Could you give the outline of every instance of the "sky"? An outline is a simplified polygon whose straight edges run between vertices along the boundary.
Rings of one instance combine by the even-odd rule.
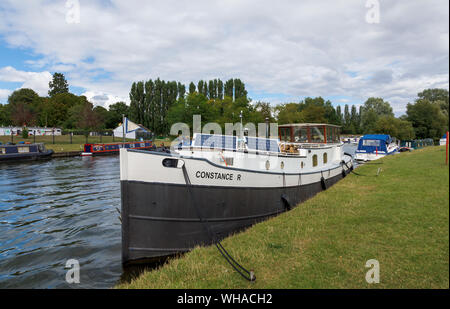
[[[130,85],[135,81],[153,79],[175,80],[187,84],[201,80],[239,78],[244,82],[252,100],[269,102],[273,105],[290,102],[298,102],[307,97],[321,96],[336,105],[361,105],[370,97],[382,97],[390,103],[397,117],[405,113],[407,103],[414,101],[418,93],[427,88],[449,88],[449,1],[445,0],[302,0],[166,0],[162,1],[112,0],[1,0],[0,5],[0,103],[6,103],[11,92],[20,88],[32,88],[40,95],[47,96],[49,82],[54,71],[63,73],[70,84],[70,91],[78,95],[85,95],[94,104],[106,107],[118,101],[129,102]]]

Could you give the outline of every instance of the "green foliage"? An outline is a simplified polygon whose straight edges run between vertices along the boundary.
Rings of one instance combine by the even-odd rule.
[[[9,105],[6,105],[0,104],[0,126],[8,126],[12,125],[10,110]]]
[[[379,118],[383,116],[390,116],[394,117],[393,111],[391,106],[390,106],[389,102],[385,102],[382,98],[378,98],[370,97],[364,104],[361,110],[361,125],[363,129],[363,133],[366,134],[370,133],[374,133],[376,129],[376,124]]]
[[[112,129],[117,128],[119,124],[123,122],[123,116],[128,117],[129,117],[129,106],[127,105],[123,102],[118,102],[109,106],[109,112],[105,124],[106,128]]]
[[[36,124],[36,115],[39,104],[40,98],[36,92],[31,89],[23,88],[13,92],[8,98],[8,107],[10,114],[12,124],[17,126],[28,125],[32,125]]]
[[[415,133],[413,128],[411,122],[404,120],[396,118],[393,116],[382,116],[378,118],[378,119],[375,125],[374,133],[384,134],[388,134],[401,140],[411,140],[415,138]]]
[[[29,136],[29,132],[27,128],[26,127],[22,129],[22,138],[27,139]]]
[[[64,75],[65,74],[55,72],[53,75],[53,79],[49,83],[49,89],[48,93],[50,97],[52,97],[57,94],[68,93],[69,93],[69,87]]]
[[[407,103],[407,118],[412,124],[414,128],[416,136],[421,139],[426,138],[440,138],[448,128],[448,116],[442,110],[439,105],[430,101],[426,99],[419,99],[413,104]]]

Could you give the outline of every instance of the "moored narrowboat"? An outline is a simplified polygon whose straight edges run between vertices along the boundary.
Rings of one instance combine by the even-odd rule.
[[[135,142],[116,143],[98,144],[84,144],[84,152],[80,155],[85,156],[89,156],[110,155],[118,155],[121,148],[130,149],[147,150],[154,149],[153,142],[151,141],[139,141]]]
[[[264,220],[289,210],[319,192],[328,188],[347,175],[352,168],[352,157],[344,153],[343,145],[340,141],[340,127],[326,124],[292,124],[279,126],[279,138],[269,137],[244,136],[243,131],[236,135],[214,135],[196,132],[191,141],[182,141],[169,153],[120,149],[120,167],[122,208],[121,212],[122,226],[122,262],[127,263],[142,260],[154,260],[190,250],[196,246],[210,244],[229,235],[240,231]]]
[[[19,161],[34,160],[50,158],[53,153],[53,150],[47,150],[43,143],[29,144],[21,143],[19,144],[12,144],[0,145],[0,163],[3,162]]]

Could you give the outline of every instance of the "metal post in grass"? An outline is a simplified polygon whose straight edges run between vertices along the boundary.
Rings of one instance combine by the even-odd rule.
[[[33,130],[33,142],[35,145],[36,141],[36,130]]]
[[[114,130],[112,133],[112,139],[114,143],[115,141],[114,134]]]
[[[11,126],[11,142],[12,144],[14,139],[13,134],[13,129]]]
[[[55,137],[54,133],[55,129],[53,127],[52,129],[52,141],[54,145],[55,143]]]
[[[72,144],[73,132],[70,132],[70,144]]]
[[[449,133],[447,130],[446,135],[446,165],[448,165],[448,159],[449,143]]]

